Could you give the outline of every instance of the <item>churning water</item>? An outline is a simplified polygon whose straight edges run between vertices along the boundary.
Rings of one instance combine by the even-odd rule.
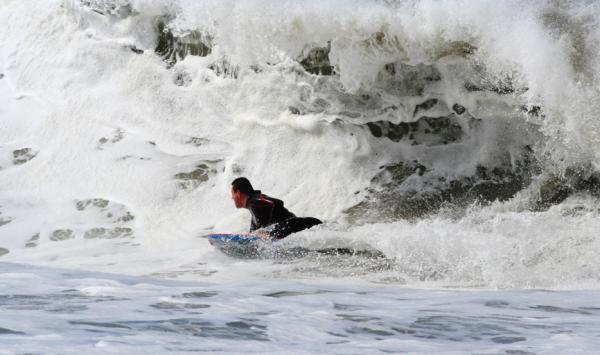
[[[600,342],[599,278],[600,175],[600,4],[595,1],[368,1],[4,0],[0,5],[0,257],[1,294],[0,353],[180,353],[197,351],[235,353],[476,353],[480,354],[592,353]],[[320,217],[326,224],[283,240],[282,248],[352,250],[350,254],[309,252],[294,257],[239,261],[217,253],[202,236],[212,232],[243,232],[250,225],[248,212],[235,209],[229,197],[229,182],[244,175],[267,194],[281,198],[296,215]]]

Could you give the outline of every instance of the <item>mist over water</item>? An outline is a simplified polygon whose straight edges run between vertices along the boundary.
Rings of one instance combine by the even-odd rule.
[[[29,2],[5,1],[0,7],[0,97],[0,252],[3,260],[143,275],[227,279],[234,272],[271,277],[358,279],[383,283],[435,287],[597,288],[598,282],[596,261],[600,186],[599,161],[600,9],[596,2],[446,1],[106,1],[41,1],[33,12]],[[309,256],[292,260],[258,262],[255,268],[232,265],[200,237],[211,232],[244,232],[250,222],[246,211],[234,209],[228,194],[230,181],[244,175],[267,194],[281,198],[296,215],[318,217],[327,221],[324,226],[292,236],[286,244],[309,249],[340,247],[370,252],[370,257]]]

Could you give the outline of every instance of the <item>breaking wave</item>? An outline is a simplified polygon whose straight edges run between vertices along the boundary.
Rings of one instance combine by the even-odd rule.
[[[598,215],[600,144],[600,5],[593,1],[374,1],[199,1],[72,0],[42,3],[36,11],[16,0],[0,6],[0,18],[8,30],[0,33],[0,94],[8,105],[3,109],[0,141],[0,227],[6,258],[42,260],[69,258],[64,245],[80,250],[91,242],[126,248],[142,245],[154,251],[170,240],[211,253],[192,236],[209,231],[241,231],[246,226],[244,211],[235,211],[228,200],[228,183],[241,174],[268,193],[282,198],[297,215],[316,215],[332,222],[329,227],[292,238],[297,243],[363,243],[386,256],[378,277],[409,282],[438,281],[453,285],[556,286],[564,283],[595,282],[592,260],[599,247],[592,236]]]

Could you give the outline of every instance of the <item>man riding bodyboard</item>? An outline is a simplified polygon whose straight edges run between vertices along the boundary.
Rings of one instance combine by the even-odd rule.
[[[250,232],[264,238],[281,239],[293,233],[301,231],[322,223],[319,219],[311,217],[297,217],[285,208],[283,201],[266,195],[262,194],[260,190],[254,190],[249,180],[245,177],[235,178],[231,185],[231,195],[236,208],[245,208],[249,210],[252,216]]]

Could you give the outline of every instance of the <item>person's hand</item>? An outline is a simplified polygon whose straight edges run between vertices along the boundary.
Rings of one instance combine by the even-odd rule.
[[[264,230],[257,230],[253,232],[252,231],[252,236],[253,235],[262,239],[270,239],[270,234]]]

